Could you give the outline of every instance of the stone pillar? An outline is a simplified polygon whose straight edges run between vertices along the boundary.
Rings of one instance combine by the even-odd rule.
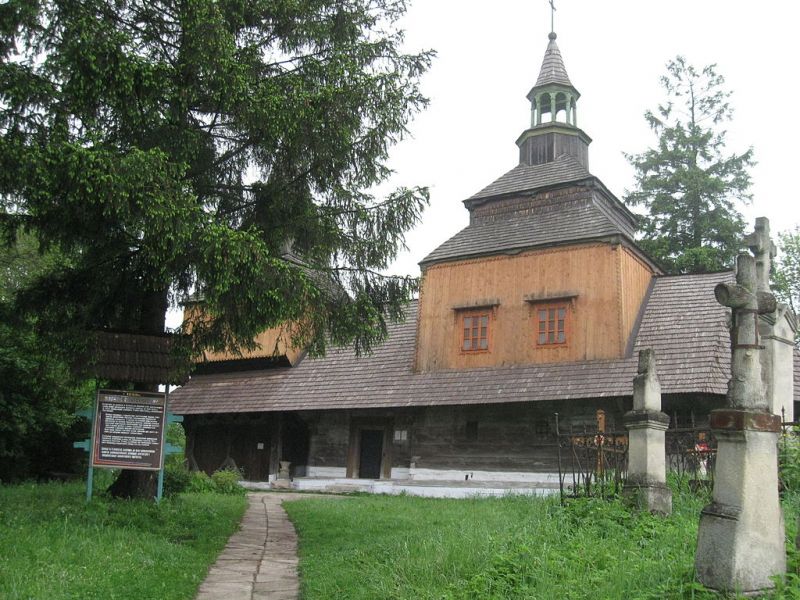
[[[655,355],[652,349],[646,349],[639,352],[638,372],[634,379],[633,410],[624,415],[625,426],[629,431],[628,462],[628,478],[622,493],[630,503],[652,513],[667,515],[672,513],[672,500],[671,491],[666,484],[665,433],[669,425],[670,418],[661,411],[661,395],[660,384],[657,377]]]
[[[761,347],[758,337],[758,315],[775,312],[775,298],[767,291],[758,291],[756,259],[748,254],[740,254],[737,260],[736,285],[720,284],[714,289],[718,302],[733,309],[732,330],[732,367],[726,408],[712,411],[710,421],[717,440],[717,454],[712,502],[701,513],[695,564],[698,578],[705,586],[724,592],[753,593],[773,587],[772,576],[785,574],[786,565],[784,522],[779,500],[777,446],[780,418],[770,413],[764,393],[761,372]]]
[[[277,489],[289,489],[292,487],[291,482],[290,471],[291,463],[288,461],[279,461],[279,469],[276,480],[272,482],[271,487]]]
[[[768,408],[772,414],[782,416],[786,422],[794,421],[794,384],[793,380],[794,362],[794,340],[797,329],[796,318],[786,304],[778,304],[776,311],[769,314],[761,315],[759,322],[759,334],[764,348],[761,359],[762,372]]]
[[[761,314],[759,320],[759,336],[764,350],[760,354],[762,376],[768,411],[775,415],[785,415],[787,421],[793,421],[793,361],[794,339],[797,328],[795,317],[786,305],[778,304],[774,312]],[[759,294],[771,293],[769,276],[772,262],[778,251],[770,236],[770,228],[768,219],[761,217],[756,219],[755,231],[747,236],[744,241],[754,255],[756,264],[756,289]]]

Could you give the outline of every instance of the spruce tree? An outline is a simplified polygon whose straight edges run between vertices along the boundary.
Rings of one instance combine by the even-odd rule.
[[[723,87],[724,80],[713,64],[698,70],[679,56],[667,64],[667,74],[660,79],[668,99],[655,112],[647,111],[644,117],[658,138],[657,145],[640,154],[625,154],[635,171],[636,188],[626,193],[625,202],[632,207],[643,207],[646,211],[640,220],[641,246],[670,273],[694,273],[721,270],[732,266],[744,229],[743,219],[737,209],[738,203],[751,201],[749,168],[754,164],[752,147],[741,154],[726,154],[724,123],[731,120],[730,92]]]
[[[394,27],[406,4],[395,0],[245,0],[229,2],[213,0],[12,0],[0,6],[0,231],[9,240],[20,228],[36,234],[45,250],[52,245],[75,259],[72,267],[48,276],[28,298],[90,328],[113,327],[146,333],[161,332],[168,301],[192,290],[202,295],[213,322],[196,322],[193,332],[198,343],[219,349],[245,346],[260,330],[289,320],[305,323],[303,343],[322,353],[327,339],[366,350],[383,335],[385,314],[395,315],[416,286],[413,278],[381,276],[427,202],[427,189],[399,189],[380,199],[370,192],[391,174],[386,162],[389,147],[404,135],[409,118],[426,104],[417,81],[429,64],[431,53],[408,54],[399,50],[403,34]]]
[[[800,226],[793,229],[778,233],[778,254],[777,261],[773,262],[772,287],[779,299],[787,304],[796,315],[800,306]]]
[[[409,119],[428,102],[419,91],[419,76],[430,66],[431,52],[404,53],[397,21],[407,9],[405,0],[10,0],[0,5],[0,238],[12,242],[20,230],[33,233],[44,251],[54,247],[71,261],[43,275],[18,294],[18,309],[35,312],[42,328],[82,330],[113,329],[145,334],[162,334],[167,308],[192,291],[204,298],[204,316],[185,326],[196,349],[235,350],[250,346],[257,333],[287,321],[295,324],[293,342],[319,355],[329,343],[348,345],[365,352],[386,335],[386,318],[397,318],[418,284],[414,277],[382,275],[429,200],[426,188],[400,188],[381,198],[372,193],[391,174],[386,162],[390,146],[404,136]]]

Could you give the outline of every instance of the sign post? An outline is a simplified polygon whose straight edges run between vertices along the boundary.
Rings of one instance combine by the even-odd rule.
[[[162,497],[164,456],[182,450],[169,444],[165,445],[165,431],[168,423],[183,421],[182,417],[167,414],[167,393],[111,390],[97,390],[94,410],[82,411],[82,415],[92,419],[91,438],[73,445],[90,452],[89,469],[87,479],[87,502],[92,498],[93,468],[112,468],[159,471],[156,501]]]
[[[163,457],[162,449],[166,420],[166,393],[99,390],[97,395],[92,440],[91,466],[95,467],[146,470],[161,470]]]

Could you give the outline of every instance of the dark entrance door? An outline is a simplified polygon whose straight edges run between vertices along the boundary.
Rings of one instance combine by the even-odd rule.
[[[270,440],[265,425],[252,427],[241,426],[233,428],[230,433],[231,437],[230,454],[237,466],[242,472],[244,479],[248,481],[267,481],[269,473],[269,462]]]
[[[372,479],[380,479],[383,446],[384,430],[361,430],[360,437],[359,478]]]

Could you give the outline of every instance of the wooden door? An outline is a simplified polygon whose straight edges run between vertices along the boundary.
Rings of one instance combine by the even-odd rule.
[[[381,469],[383,450],[383,446],[384,430],[364,429],[360,431],[360,435],[359,478],[372,479],[379,479],[381,475]]]
[[[270,436],[264,425],[259,426],[241,426],[231,431],[231,448],[230,455],[242,473],[244,479],[250,481],[267,481],[269,472],[270,442]]]
[[[389,417],[355,417],[351,419],[346,475],[349,478],[362,478],[387,479],[391,478],[392,460],[393,419]]]

